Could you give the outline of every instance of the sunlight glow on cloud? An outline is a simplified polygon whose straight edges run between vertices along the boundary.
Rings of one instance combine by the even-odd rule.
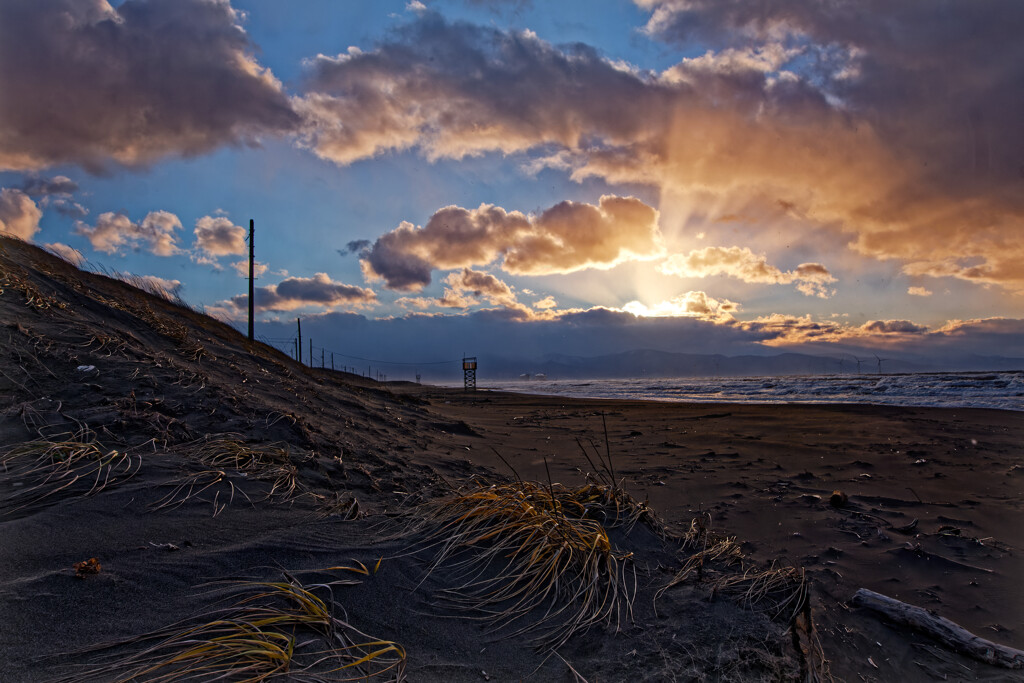
[[[623,70],[587,46],[556,47],[533,34],[447,22],[429,11],[383,43],[343,61],[312,61],[307,92],[294,100],[305,121],[303,143],[320,156],[343,165],[391,151],[417,149],[430,160],[494,153],[540,153],[522,165],[533,174],[545,166],[568,170],[578,181],[592,176],[614,183],[644,183],[688,197],[695,209],[714,204],[740,205],[754,198],[784,202],[792,219],[849,237],[853,249],[874,259],[903,261],[906,273],[959,278],[1024,291],[1024,242],[1009,239],[1024,219],[1017,153],[1024,141],[1011,94],[1024,88],[1024,73],[1010,26],[1022,26],[1024,5],[1001,0],[989,4],[959,3],[937,13],[926,3],[869,2],[872,12],[841,3],[779,3],[752,14],[739,0],[640,0],[652,13],[648,34],[687,46],[706,39],[709,51],[660,72]],[[982,58],[976,46],[979,24],[1001,36]],[[804,293],[825,294],[825,288],[803,282]],[[940,107],[930,93],[949,93]],[[880,20],[890,29],[873,30]]]
[[[197,220],[194,232],[196,238],[194,248],[209,256],[216,257],[227,255],[243,255],[247,253],[247,245],[245,239],[247,232],[245,228],[234,224],[226,217],[203,216]]]
[[[438,210],[421,229],[406,222],[378,239],[361,253],[361,263],[368,281],[383,279],[390,289],[417,291],[430,283],[432,271],[486,265],[499,260],[501,269],[512,274],[540,275],[572,272],[588,268],[610,268],[627,260],[653,258],[662,252],[657,211],[636,198],[604,195],[597,206],[569,201],[562,202],[535,216],[486,204],[474,209],[451,206]]]
[[[0,232],[25,240],[30,240],[39,230],[39,221],[43,214],[34,201],[22,190],[8,188],[0,189]]]
[[[621,309],[638,317],[693,317],[720,323],[730,322],[734,320],[733,314],[740,309],[739,304],[728,300],[718,300],[711,297],[702,291],[691,291],[668,300],[651,306],[645,305],[638,301],[633,301],[624,305]]]
[[[802,263],[793,271],[784,271],[767,263],[765,255],[755,255],[749,248],[733,247],[709,247],[683,254],[673,254],[657,268],[663,274],[697,278],[719,275],[731,276],[748,283],[777,284],[788,284],[796,282],[798,290],[806,295],[827,298],[836,290],[829,291],[825,286],[836,281],[826,267],[817,263]]]

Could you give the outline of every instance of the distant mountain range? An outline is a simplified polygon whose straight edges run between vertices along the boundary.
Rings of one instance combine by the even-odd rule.
[[[873,355],[854,357],[848,354],[842,357],[789,353],[762,356],[750,355],[733,356],[677,353],[652,350],[634,350],[615,354],[592,357],[551,354],[532,359],[480,356],[478,373],[481,378],[512,379],[528,374],[532,377],[542,373],[549,379],[671,377],[759,376],[839,374],[908,373],[916,372],[1024,370],[1024,359],[993,356],[966,356],[944,359],[942,363],[929,359],[910,357],[877,358]]]

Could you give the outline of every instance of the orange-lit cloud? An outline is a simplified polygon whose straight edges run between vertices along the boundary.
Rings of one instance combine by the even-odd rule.
[[[932,295],[933,292],[924,287],[918,286],[910,286],[907,293],[913,296],[927,297]]]
[[[128,0],[115,8],[105,0],[6,0],[0,4],[0,156],[0,168],[17,170],[34,169],[61,163],[77,163],[95,171],[113,162],[125,164],[149,163],[167,155],[196,155],[226,144],[256,141],[261,134],[279,134],[293,129],[298,120],[279,82],[253,59],[254,45],[241,27],[242,16],[225,0]]]
[[[658,212],[635,197],[601,196],[598,206],[567,201],[559,203],[536,216],[485,204],[476,209],[449,206],[436,212],[422,229],[406,223],[379,238],[362,252],[361,263],[368,280],[383,279],[390,289],[416,291],[430,283],[432,271],[486,265],[501,259],[501,268],[508,273],[534,275],[572,272],[587,268],[609,268],[626,260],[653,257],[661,252]]]
[[[39,221],[42,215],[41,211],[32,199],[24,192],[17,189],[5,188],[0,190],[0,232],[29,241],[39,230]]]
[[[666,301],[649,306],[645,305],[638,301],[632,301],[623,306],[622,310],[638,317],[692,317],[719,323],[728,323],[734,320],[733,314],[739,310],[739,304],[728,300],[718,300],[701,291],[691,291]]]
[[[231,264],[232,268],[237,272],[240,277],[248,278],[249,274],[249,262],[246,260],[241,260]],[[269,270],[269,267],[265,264],[258,261],[254,263],[254,277],[259,278]]]
[[[197,220],[194,231],[195,237],[195,248],[204,254],[213,257],[228,255],[244,255],[247,251],[247,245],[245,241],[246,229],[241,226],[234,225],[228,218],[221,216],[203,216]]]
[[[802,263],[794,271],[783,271],[767,262],[765,255],[756,255],[748,248],[734,247],[709,247],[684,254],[674,254],[657,267],[660,272],[671,275],[699,278],[718,275],[727,275],[749,283],[788,284],[796,282],[799,290],[804,294],[828,298],[831,293],[825,285],[836,281],[826,267],[817,263]]]
[[[326,273],[316,273],[312,278],[290,277],[275,285],[254,288],[254,309],[259,312],[270,311],[289,311],[310,306],[331,309],[340,307],[349,308],[361,308],[374,304],[377,300],[376,294],[369,289],[333,281]],[[243,294],[232,297],[229,302],[224,302],[223,307],[228,310],[234,309],[234,314],[246,311],[248,306],[248,295]]]
[[[122,213],[107,212],[99,215],[95,226],[90,226],[80,220],[76,222],[74,232],[88,239],[94,250],[114,255],[126,248],[135,249],[145,249],[156,255],[163,256],[172,256],[182,252],[177,243],[177,232],[182,226],[180,220],[175,214],[165,211],[152,211],[141,222],[135,223]]]
[[[516,303],[516,298],[510,286],[489,273],[465,268],[461,271],[449,274],[444,281],[446,287],[443,296],[438,300],[438,304],[444,307],[465,308],[479,302],[481,298],[494,305],[503,306],[511,305]]]
[[[952,277],[1024,291],[1024,241],[1017,239],[1024,217],[1019,151],[1024,145],[1016,94],[1024,90],[1024,69],[1015,28],[1024,25],[1024,5],[1009,0],[956,4],[936,13],[930,3],[869,1],[870,12],[848,3],[771,3],[754,12],[740,0],[641,0],[652,12],[648,34],[690,46],[703,43],[711,50],[659,72],[642,71],[613,62],[586,46],[555,47],[528,31],[508,32],[446,21],[429,12],[374,49],[311,60],[308,91],[295,102],[305,118],[304,144],[321,157],[344,164],[390,151],[417,149],[429,159],[458,158],[492,152],[532,154],[523,167],[534,173],[546,165],[568,171],[577,179],[595,176],[614,183],[648,183],[669,192],[697,214],[732,214],[753,201],[782,203],[788,219],[846,236],[852,249],[871,258],[900,260],[907,274]],[[751,230],[775,230],[775,222],[755,217]],[[824,294],[821,283],[799,282],[805,293]]]

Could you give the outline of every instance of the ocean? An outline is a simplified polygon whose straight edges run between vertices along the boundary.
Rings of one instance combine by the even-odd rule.
[[[895,374],[825,375],[730,378],[665,378],[566,380],[525,379],[505,381],[478,381],[479,388],[535,394],[580,397],[694,402],[777,403],[851,403],[905,406],[970,407],[1024,411],[1024,371]]]

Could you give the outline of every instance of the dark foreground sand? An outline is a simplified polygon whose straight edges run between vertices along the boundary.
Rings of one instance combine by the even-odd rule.
[[[135,637],[214,609],[222,580],[281,580],[285,573],[308,586],[347,577],[359,583],[333,588],[334,609],[362,632],[403,646],[409,681],[567,681],[802,680],[821,667],[785,619],[709,591],[705,574],[657,595],[693,553],[677,540],[697,517],[739,542],[746,568],[791,565],[806,570],[815,635],[837,681],[1013,680],[1022,673],[979,663],[850,604],[853,593],[863,587],[927,608],[994,642],[1024,649],[1024,417],[1011,412],[858,406],[743,406],[573,400],[483,392],[473,394],[405,384],[379,385],[346,374],[309,370],[209,319],[105,278],[85,274],[23,243],[0,239],[0,318],[6,349],[0,362],[0,445],[4,454],[31,440],[77,438],[128,456],[131,467],[88,496],[95,481],[61,476],[41,484],[7,460],[0,485],[0,682],[83,678],[102,656],[123,657],[139,650],[137,643],[101,652],[82,652],[92,645]],[[439,592],[456,585],[449,567],[427,572],[433,553],[407,532],[429,504],[477,481],[582,485],[607,448],[617,482],[638,501],[646,498],[662,524],[611,529],[608,537],[636,576],[632,614],[573,637],[553,654],[471,619],[455,618]],[[286,449],[287,485],[256,471],[221,464],[222,479],[205,490],[177,488],[202,472],[196,453],[212,440],[260,450]],[[100,572],[75,579],[74,563],[96,557]],[[366,576],[327,568],[340,565],[376,567]],[[841,508],[828,504],[835,488],[849,496]]]

